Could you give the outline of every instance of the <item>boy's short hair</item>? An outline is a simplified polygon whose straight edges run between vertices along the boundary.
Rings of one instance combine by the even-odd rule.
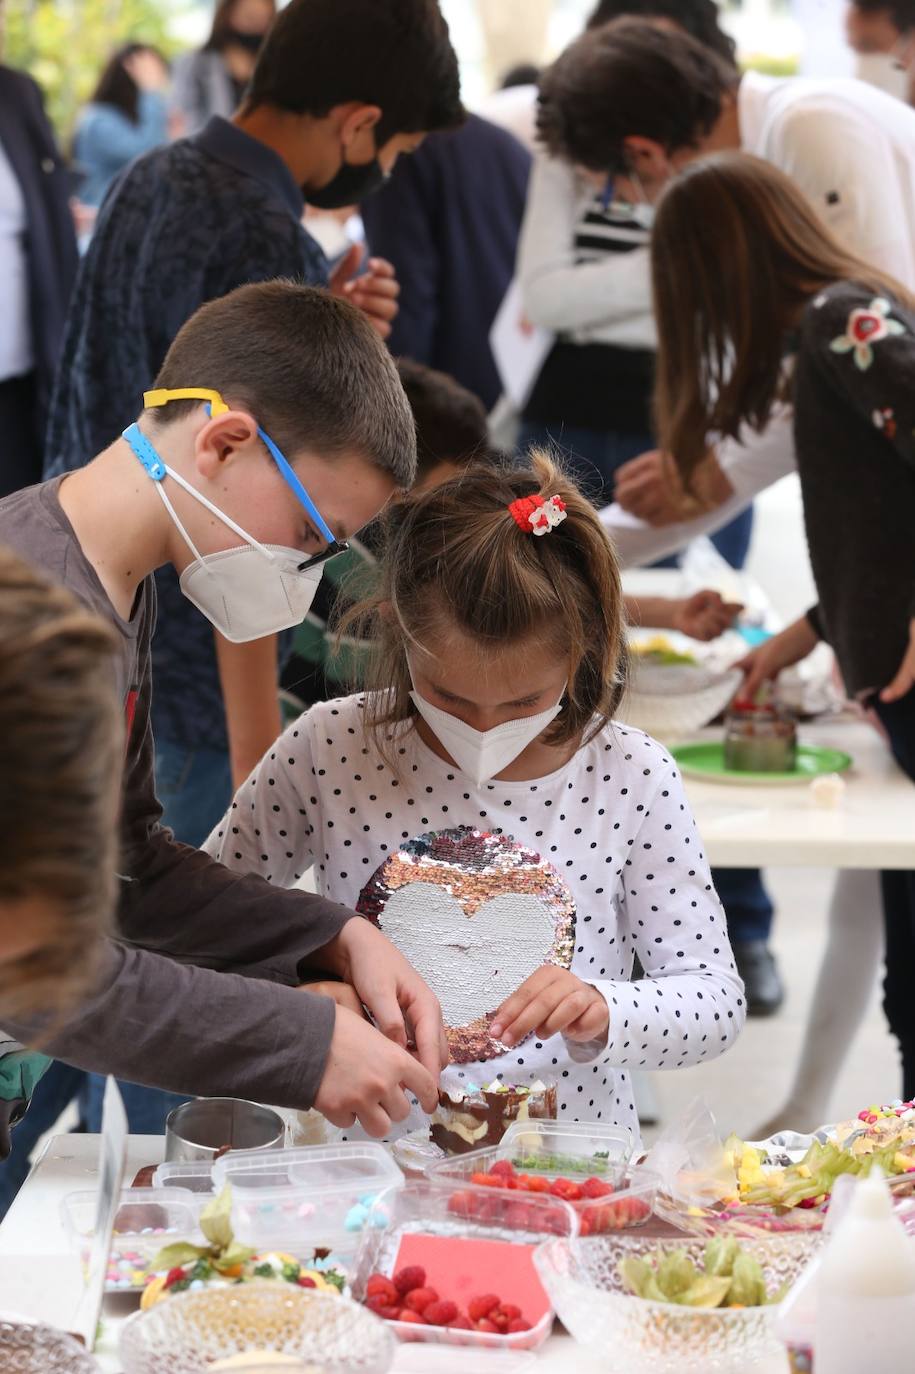
[[[378,148],[396,134],[431,131],[453,127],[463,119],[457,58],[450,41],[448,27],[436,0],[293,0],[277,16],[260,52],[247,94],[246,109],[267,105],[294,113],[325,117],[334,106],[352,101],[380,106],[383,113],[375,134]]]
[[[735,89],[739,79],[734,67],[686,33],[664,28],[646,20],[624,18],[585,33],[564,52],[541,79],[538,130],[550,153],[573,163],[614,176],[627,171],[626,139],[636,135],[658,142],[668,153],[693,146],[710,132],[720,116],[725,97]]]
[[[587,21],[587,29],[594,29],[622,17],[633,17],[668,20],[731,63],[736,65],[736,45],[732,37],[725,32],[720,23],[721,10],[715,0],[599,0]]]
[[[486,410],[478,397],[462,386],[451,376],[408,358],[402,358],[397,361],[398,372],[415,420],[417,443],[417,476],[421,477],[441,463],[464,464],[486,458],[490,450]]]
[[[409,489],[416,475],[416,443],[412,413],[389,351],[362,312],[326,291],[285,281],[248,284],[199,308],[176,335],[155,381],[155,388],[201,387],[217,390],[230,404],[243,405],[291,460],[306,449],[328,459],[354,452],[392,476],[400,487]],[[150,413],[158,424],[166,424],[198,408],[201,402],[178,400]]]
[[[109,627],[80,604],[69,591],[52,583],[7,549],[0,549],[0,901],[17,902],[37,898],[50,912],[49,940],[41,949],[14,962],[0,962],[0,1006],[8,1013],[61,1008],[74,1000],[91,978],[100,937],[110,933],[116,894],[117,816],[123,754],[123,704],[117,700],[114,669],[116,638]]]
[[[852,9],[869,14],[886,13],[896,28],[902,33],[906,33],[915,27],[915,0],[852,0]]]

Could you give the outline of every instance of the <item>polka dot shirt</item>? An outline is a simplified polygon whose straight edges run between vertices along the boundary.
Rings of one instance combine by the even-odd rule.
[[[743,988],[736,972],[722,911],[677,769],[662,745],[632,728],[612,723],[581,748],[565,766],[540,780],[475,784],[429,750],[409,724],[395,731],[396,772],[364,733],[361,696],[318,704],[290,725],[241,788],[204,848],[230,868],[291,887],[311,868],[321,895],[352,907],[375,870],[402,842],[430,830],[462,825],[504,831],[551,862],[571,890],[577,910],[572,973],[597,988],[609,1005],[610,1031],[607,1043],[580,1046],[557,1036],[541,1041],[533,1037],[488,1065],[461,1067],[469,1082],[555,1077],[561,1119],[602,1121],[639,1131],[628,1071],[684,1068],[714,1058],[732,1045],[745,1019]],[[636,954],[645,976],[630,981]],[[423,1120],[410,1118],[398,1131],[414,1130]]]

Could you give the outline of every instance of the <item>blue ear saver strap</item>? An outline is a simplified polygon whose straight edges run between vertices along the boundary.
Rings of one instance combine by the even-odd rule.
[[[150,442],[143,434],[136,423],[134,423],[124,430],[122,436],[129,445],[147,473],[153,480],[159,482],[163,480],[167,474],[165,466]]]

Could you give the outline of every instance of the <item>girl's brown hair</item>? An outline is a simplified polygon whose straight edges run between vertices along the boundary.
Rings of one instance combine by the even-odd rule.
[[[821,220],[796,184],[771,164],[746,154],[725,153],[693,163],[672,181],[659,203],[652,236],[653,292],[659,340],[655,405],[660,446],[672,454],[687,483],[705,456],[709,434],[736,437],[742,424],[764,429],[775,401],[787,395],[785,357],[805,306],[823,287],[840,280],[854,280],[911,307],[915,300],[902,285],[844,249]]]
[[[547,454],[533,451],[525,468],[471,466],[454,479],[393,506],[386,517],[385,550],[377,593],[348,616],[344,631],[355,622],[373,645],[368,664],[366,722],[381,743],[390,737],[384,728],[415,717],[406,651],[412,640],[425,647],[443,642],[455,630],[476,642],[485,655],[533,637],[569,659],[569,687],[563,710],[543,738],[556,745],[590,738],[611,718],[624,692],[627,664],[625,620],[618,567],[613,550],[592,506]],[[535,494],[563,499],[568,518],[543,537],[522,531],[508,510],[512,501]]]
[[[9,551],[0,549],[0,902],[38,899],[49,912],[49,936],[40,949],[18,960],[4,962],[0,951],[0,1010],[12,1016],[28,1011],[61,1012],[74,1002],[92,979],[101,937],[110,933],[116,892],[117,816],[124,745],[121,704],[117,701],[113,662],[116,646],[112,632],[63,588],[52,584]]]

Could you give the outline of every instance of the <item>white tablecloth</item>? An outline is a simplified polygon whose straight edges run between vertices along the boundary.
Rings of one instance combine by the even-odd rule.
[[[93,1186],[97,1172],[99,1137],[88,1135],[66,1135],[51,1139],[0,1228],[0,1308],[67,1329],[75,1311],[81,1289],[80,1266],[70,1249],[61,1218],[61,1201],[68,1192]],[[602,1362],[578,1346],[563,1332],[552,1337],[529,1366],[533,1374],[601,1374]],[[481,1374],[484,1355],[461,1350],[430,1349],[424,1369],[417,1363],[419,1346],[403,1347],[403,1364],[394,1365],[397,1374]],[[110,1298],[104,1303],[102,1340],[95,1354],[105,1374],[121,1374],[116,1352],[119,1327],[136,1307],[136,1299]],[[132,1136],[129,1142],[126,1178],[130,1182],[139,1168],[162,1159],[162,1137]],[[787,1360],[756,1367],[752,1374],[786,1374]],[[504,1366],[510,1371],[519,1367],[511,1360]],[[487,1358],[484,1365],[488,1374],[492,1361]]]

